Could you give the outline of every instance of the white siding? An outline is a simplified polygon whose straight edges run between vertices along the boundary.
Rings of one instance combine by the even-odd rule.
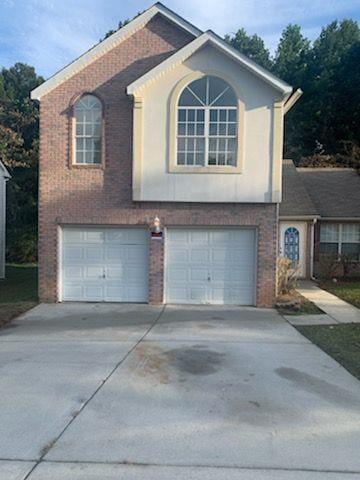
[[[265,203],[271,201],[271,184],[273,137],[273,127],[272,123],[273,105],[279,94],[271,87],[214,48],[207,46],[196,53],[182,64],[158,78],[143,92],[143,119],[141,185],[140,200],[151,201],[221,202],[246,202]],[[245,104],[245,115],[244,124],[239,127],[245,129],[243,172],[230,174],[218,173],[169,173],[169,153],[170,118],[171,112],[170,105],[173,91],[178,82],[197,71],[207,72],[212,71],[222,72],[238,86]]]

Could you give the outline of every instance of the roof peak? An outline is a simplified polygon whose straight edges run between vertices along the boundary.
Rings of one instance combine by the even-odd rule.
[[[39,101],[42,97],[73,76],[78,73],[90,64],[117,46],[136,32],[142,28],[154,17],[159,14],[168,20],[172,21],[176,25],[189,33],[195,38],[202,34],[203,32],[161,3],[157,2],[117,31],[94,46],[72,62],[60,70],[31,92],[31,98]]]

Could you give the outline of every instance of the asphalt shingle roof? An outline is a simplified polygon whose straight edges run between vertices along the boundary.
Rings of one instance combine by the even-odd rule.
[[[302,168],[297,170],[299,175],[320,215],[323,217],[360,217],[360,177],[354,169],[324,169]]]
[[[282,201],[280,205],[280,216],[305,216],[318,215],[317,210],[303,183],[301,178],[294,164],[291,160],[285,160],[283,163],[283,186]]]
[[[318,215],[322,217],[327,217],[360,218],[360,177],[354,169],[340,168],[300,168],[296,169],[292,161],[285,160],[283,166],[283,201],[280,207],[280,216],[295,216]]]

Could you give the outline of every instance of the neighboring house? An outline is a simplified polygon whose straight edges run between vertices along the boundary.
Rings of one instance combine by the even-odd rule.
[[[112,301],[121,302],[239,304],[269,307],[274,304],[276,292],[276,260],[278,252],[278,205],[281,200],[281,180],[284,113],[295,103],[300,93],[228,45],[211,31],[203,32],[160,4],[156,4],[128,24],[93,48],[34,90],[31,97],[40,101],[39,287],[41,301]]]
[[[1,161],[0,162],[0,279],[5,278],[5,246],[6,224],[6,185],[7,181],[10,177],[9,173]]]
[[[333,258],[344,256],[351,264],[349,273],[356,276],[360,276],[360,177],[355,170],[347,168],[296,168],[291,160],[285,160],[283,167],[283,200],[280,206],[280,253],[294,260],[299,262],[301,277],[320,277],[327,274],[326,265]],[[335,273],[342,274],[340,267]]]

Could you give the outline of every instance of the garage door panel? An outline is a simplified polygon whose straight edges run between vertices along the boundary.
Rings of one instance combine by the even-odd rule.
[[[78,283],[74,284],[70,283],[67,283],[63,288],[63,296],[68,300],[72,300],[76,301],[77,300],[85,300],[84,295],[84,290],[83,286]]]
[[[130,246],[125,249],[126,258],[126,262],[127,264],[136,265],[143,265],[145,260],[146,260],[147,256],[144,252],[144,250],[143,246]]]
[[[191,268],[190,271],[190,281],[201,281],[206,282],[208,277],[208,269],[204,268]]]
[[[84,248],[85,255],[84,256],[84,260],[87,261],[97,262],[103,260],[103,251],[101,246],[90,246]]]
[[[127,267],[125,271],[126,281],[128,283],[138,283],[143,277],[145,273],[144,268],[140,267],[136,267],[132,266],[133,267]]]
[[[95,265],[93,266],[87,266],[83,268],[83,278],[86,282],[87,280],[94,281],[101,280],[103,275],[103,269],[102,265]]]
[[[193,263],[205,263],[209,262],[210,256],[210,251],[205,249],[194,248],[190,248],[190,261]]]
[[[208,227],[210,228],[179,230],[170,228],[167,233],[166,256],[166,293],[167,301],[171,303],[194,303],[237,304],[252,305],[254,301],[255,257],[256,241],[255,229],[246,228],[220,229]]]
[[[172,262],[179,262],[179,263],[188,261],[188,254],[189,254],[188,250],[184,249],[177,248],[175,247],[169,251],[169,260]]]
[[[191,245],[205,245],[209,243],[209,233],[205,231],[200,230],[196,231],[195,230],[188,233],[188,238]]]
[[[63,251],[63,258],[65,261],[69,261],[76,262],[83,261],[85,254],[84,250],[83,249],[80,245],[78,246],[65,245]]]
[[[89,300],[90,299],[93,301],[102,301],[103,297],[103,287],[95,284],[93,285],[86,285],[84,286],[84,290],[85,300]]]
[[[64,267],[63,272],[64,278],[70,281],[71,280],[82,280],[83,278],[83,268],[80,266],[75,266],[71,267]]]
[[[122,263],[123,259],[127,258],[126,257],[126,249],[127,248],[122,245],[114,246],[116,245],[113,245],[109,246],[105,246],[104,251],[104,260],[107,261],[119,261]]]
[[[148,290],[148,231],[144,229],[102,229],[98,228],[94,229],[64,228],[63,232],[62,265],[62,299],[74,301],[109,301],[132,302],[147,302]],[[132,240],[137,243],[129,244]]]
[[[185,282],[188,280],[188,270],[184,268],[180,267],[176,267],[172,268],[169,268],[168,275],[168,277],[173,284]]]

